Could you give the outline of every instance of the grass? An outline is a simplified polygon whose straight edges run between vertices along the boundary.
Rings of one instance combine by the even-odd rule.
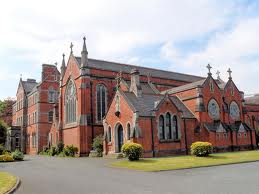
[[[158,158],[154,158],[140,159],[139,161],[135,161],[131,162],[127,160],[123,160],[117,161],[111,164],[114,167],[126,168],[131,169],[145,171],[156,171],[171,170],[191,168],[213,166],[227,164],[232,164],[246,162],[259,161],[259,151],[241,151],[239,152],[234,152],[224,153],[212,154],[208,157],[203,157],[189,156],[191,155],[185,156],[172,157]]]
[[[8,173],[4,172],[0,172],[0,194],[3,194],[10,190],[16,183],[17,178],[14,176]]]

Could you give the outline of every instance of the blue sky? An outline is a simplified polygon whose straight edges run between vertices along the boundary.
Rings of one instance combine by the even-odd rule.
[[[206,66],[208,62],[212,65],[214,76],[218,69],[221,73],[222,79],[227,80],[227,68],[231,68],[233,72],[233,78],[239,88],[247,94],[259,93],[259,75],[259,1],[246,0],[240,1],[200,0],[194,1],[188,0],[175,1],[171,0],[149,1],[141,0],[121,1],[117,0],[105,1],[74,0],[73,3],[66,1],[35,1],[29,0],[25,1],[3,1],[0,8],[0,86],[1,90],[0,99],[15,96],[20,76],[22,74],[23,79],[35,78],[39,81],[41,73],[41,64],[46,63],[53,64],[57,61],[59,66],[64,52],[68,58],[70,41],[74,44],[74,53],[79,56],[82,46],[82,38],[86,35],[89,57],[106,60],[145,66],[185,73],[206,76],[207,71]]]

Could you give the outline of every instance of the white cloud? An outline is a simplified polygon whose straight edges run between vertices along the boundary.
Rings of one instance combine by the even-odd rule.
[[[55,1],[51,0],[39,1],[30,0],[22,1],[17,0],[15,1],[5,1],[1,3],[0,12],[0,55],[1,59],[0,68],[8,67],[8,74],[12,73],[18,75],[24,71],[25,67],[28,69],[33,68],[27,75],[31,77],[39,77],[41,63],[48,63],[61,62],[61,56],[64,51],[68,57],[70,41],[74,41],[74,53],[80,55],[82,44],[82,37],[85,35],[87,39],[87,44],[90,57],[123,62],[133,62],[140,63],[144,60],[141,55],[135,56],[134,51],[137,48],[144,48],[155,45],[160,45],[168,41],[167,48],[163,48],[164,51],[168,50],[167,57],[171,55],[174,62],[186,61],[191,63],[199,57],[202,62],[202,53],[196,53],[189,55],[187,59],[183,60],[185,55],[175,49],[175,51],[169,50],[170,44],[179,41],[202,38],[209,33],[223,29],[226,25],[231,24],[237,20],[243,12],[243,6],[235,1],[229,1],[219,2],[215,0],[198,0],[193,3],[193,1],[187,0],[178,1],[166,0],[157,1],[153,0],[145,1],[134,0],[128,1],[111,0],[109,1],[93,0]],[[13,92],[5,95],[14,95],[16,91],[16,83],[13,87]],[[208,45],[209,53],[220,46],[214,48]],[[152,56],[148,56],[149,59],[144,61],[152,60]],[[8,80],[8,77],[4,76],[3,80]],[[226,52],[232,51],[229,47]],[[0,87],[4,83],[1,80]],[[223,65],[227,61],[222,61]],[[214,40],[220,39],[220,36]],[[222,60],[225,58],[219,56]],[[190,69],[193,69],[191,64]]]
[[[257,75],[259,71],[259,57],[258,53],[259,47],[259,17],[256,18],[240,20],[233,28],[227,31],[218,33],[209,40],[207,45],[204,50],[196,52],[192,52],[184,56],[177,48],[175,48],[173,43],[167,43],[162,47],[161,52],[162,58],[166,58],[173,63],[172,68],[176,66],[183,66],[191,73],[201,73],[205,76],[207,71],[205,67],[207,63],[211,63],[215,71],[220,70],[225,81],[228,78],[227,70],[230,66],[233,72],[233,77],[240,88],[248,93],[252,93],[259,92],[257,84],[259,80]]]

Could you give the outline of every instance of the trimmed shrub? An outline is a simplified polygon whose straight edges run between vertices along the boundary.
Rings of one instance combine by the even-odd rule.
[[[5,155],[0,155],[0,162],[13,162],[14,160],[11,154],[3,154]]]
[[[68,145],[64,148],[64,152],[65,156],[67,156],[74,157],[78,152],[78,148],[73,145]]]
[[[136,143],[128,142],[130,143],[125,143],[122,147],[122,153],[131,161],[140,160],[138,159],[142,156],[143,150],[143,149],[142,145]]]
[[[102,157],[103,147],[103,136],[101,135],[97,136],[96,136],[93,141],[93,145],[92,145],[94,149],[97,153],[96,157]]]
[[[211,143],[207,142],[194,142],[191,146],[191,154],[199,157],[205,157],[209,156],[210,153],[211,155],[213,148],[213,147]]]
[[[17,148],[12,154],[13,159],[18,161],[22,161],[24,159],[24,155],[21,151],[20,152]]]
[[[59,153],[63,152],[64,147],[64,143],[60,141],[60,143],[59,141],[56,147],[57,154],[61,154]]]
[[[57,154],[57,150],[56,146],[51,146],[49,150],[48,151],[48,155],[53,156],[55,156]]]

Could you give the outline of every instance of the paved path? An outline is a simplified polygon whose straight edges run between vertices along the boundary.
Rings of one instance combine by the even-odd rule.
[[[156,173],[142,172],[106,167],[111,160],[105,159],[83,158],[59,158],[39,156],[31,157],[27,156],[26,161],[10,163],[6,164],[0,163],[0,171],[7,171],[15,174],[21,178],[22,183],[16,194],[82,194],[103,193],[107,194],[126,193],[137,194],[156,193],[205,193],[203,194],[212,193],[259,193],[259,162],[250,163],[215,167],[161,172]]]

